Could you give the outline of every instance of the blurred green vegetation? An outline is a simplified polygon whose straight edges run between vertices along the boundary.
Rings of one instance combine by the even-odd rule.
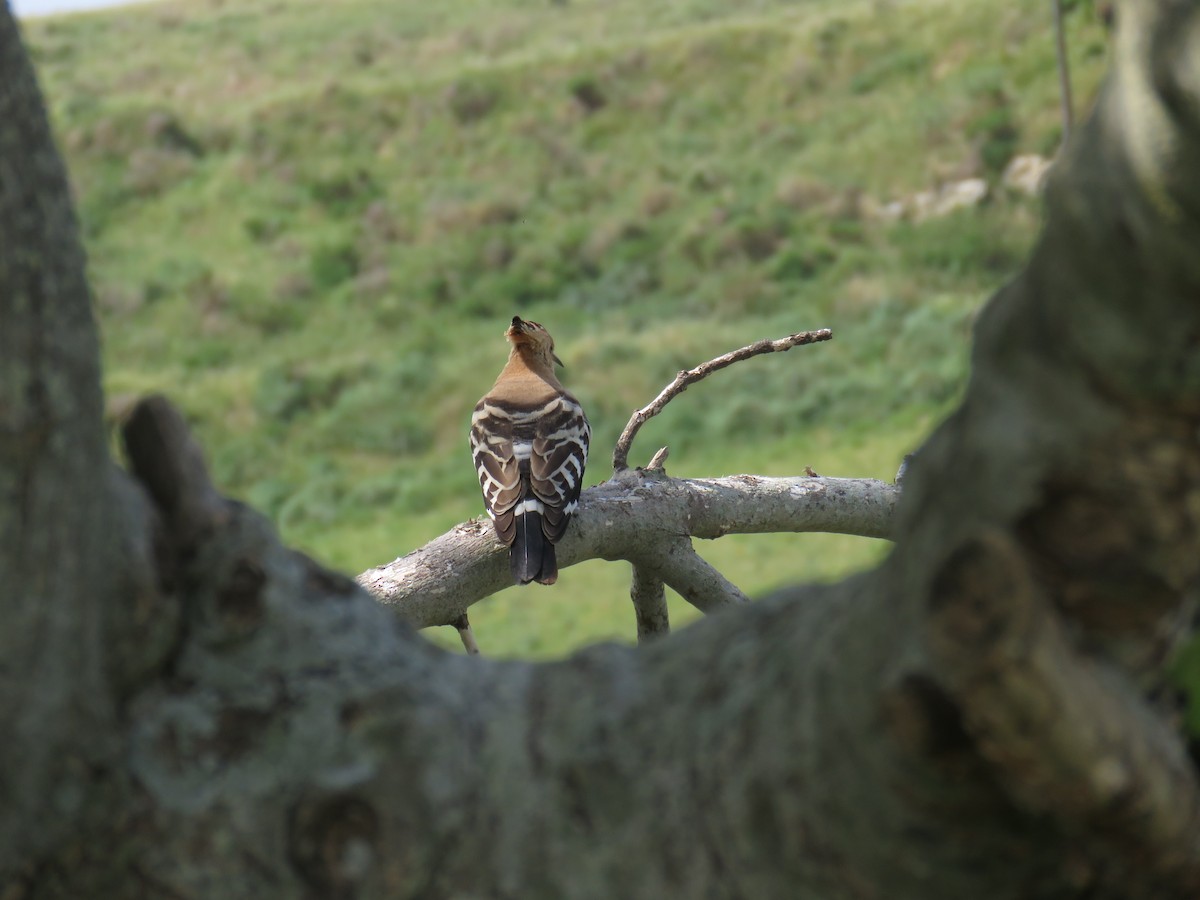
[[[952,405],[965,380],[971,321],[982,300],[1014,272],[1040,226],[1039,202],[1003,190],[997,176],[1014,152],[1053,153],[1060,138],[1050,8],[1038,0],[746,0],[441,0],[432,4],[369,0],[189,0],[30,21],[24,26],[75,182],[105,342],[106,386],[111,397],[164,390],[187,412],[207,447],[219,483],[275,518],[286,540],[352,574],[405,553],[482,510],[464,439],[469,412],[506,357],[501,331],[514,312],[546,323],[568,365],[565,379],[586,404],[596,432],[588,483],[606,478],[612,443],[632,409],[648,401],[677,370],[760,338],[828,325],[835,341],[746,362],[691,389],[642,431],[633,462],[669,442],[673,475],[818,473],[891,478],[900,460]],[[471,611],[486,653],[548,656],[600,638],[632,638],[626,566],[595,561],[571,570],[554,588],[508,590]],[[879,559],[885,544],[842,536],[730,537],[698,549],[751,594],[793,581],[831,579]],[[987,177],[993,190],[985,205],[919,224],[879,216],[881,205],[968,175]],[[1104,32],[1082,3],[1067,18],[1078,97],[1094,90],[1107,52]],[[673,598],[676,624],[692,614]]]

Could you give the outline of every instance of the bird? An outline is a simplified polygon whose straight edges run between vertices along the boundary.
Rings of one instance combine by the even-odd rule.
[[[504,335],[511,346],[508,360],[491,389],[476,405],[472,415],[469,442],[485,506],[499,541],[509,547],[510,571],[515,584],[554,584],[558,574],[555,548],[578,505],[591,437],[590,426],[581,404],[558,380],[554,367],[564,365],[555,353],[553,338],[541,324],[514,316]]]

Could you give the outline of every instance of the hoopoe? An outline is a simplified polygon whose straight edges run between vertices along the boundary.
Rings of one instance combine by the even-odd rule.
[[[479,401],[472,415],[470,445],[485,504],[499,540],[510,548],[510,569],[514,582],[552,584],[558,579],[554,544],[562,537],[579,498],[590,440],[590,426],[579,401],[556,379],[555,365],[563,365],[554,352],[554,341],[542,325],[514,316],[505,336],[511,345],[510,357],[490,391]]]

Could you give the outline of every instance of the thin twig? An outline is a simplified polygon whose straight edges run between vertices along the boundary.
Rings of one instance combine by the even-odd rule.
[[[670,401],[692,384],[701,380],[714,372],[740,361],[761,354],[786,351],[797,346],[829,340],[833,337],[831,329],[822,329],[814,331],[796,333],[776,340],[765,339],[710,360],[692,369],[681,371],[671,383],[648,405],[634,412],[615,445],[613,456],[613,468],[616,473],[628,469],[628,455],[636,435],[644,423],[661,412]]]
[[[1053,0],[1053,6],[1059,79],[1060,85],[1060,98],[1063,124],[1062,143],[1066,143],[1073,126],[1073,105],[1069,66],[1066,44],[1062,4],[1061,0]]]

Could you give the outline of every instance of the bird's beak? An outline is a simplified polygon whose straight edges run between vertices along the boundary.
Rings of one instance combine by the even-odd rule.
[[[565,368],[565,364],[561,360],[556,354],[552,352],[551,355],[554,360],[558,366]]]

